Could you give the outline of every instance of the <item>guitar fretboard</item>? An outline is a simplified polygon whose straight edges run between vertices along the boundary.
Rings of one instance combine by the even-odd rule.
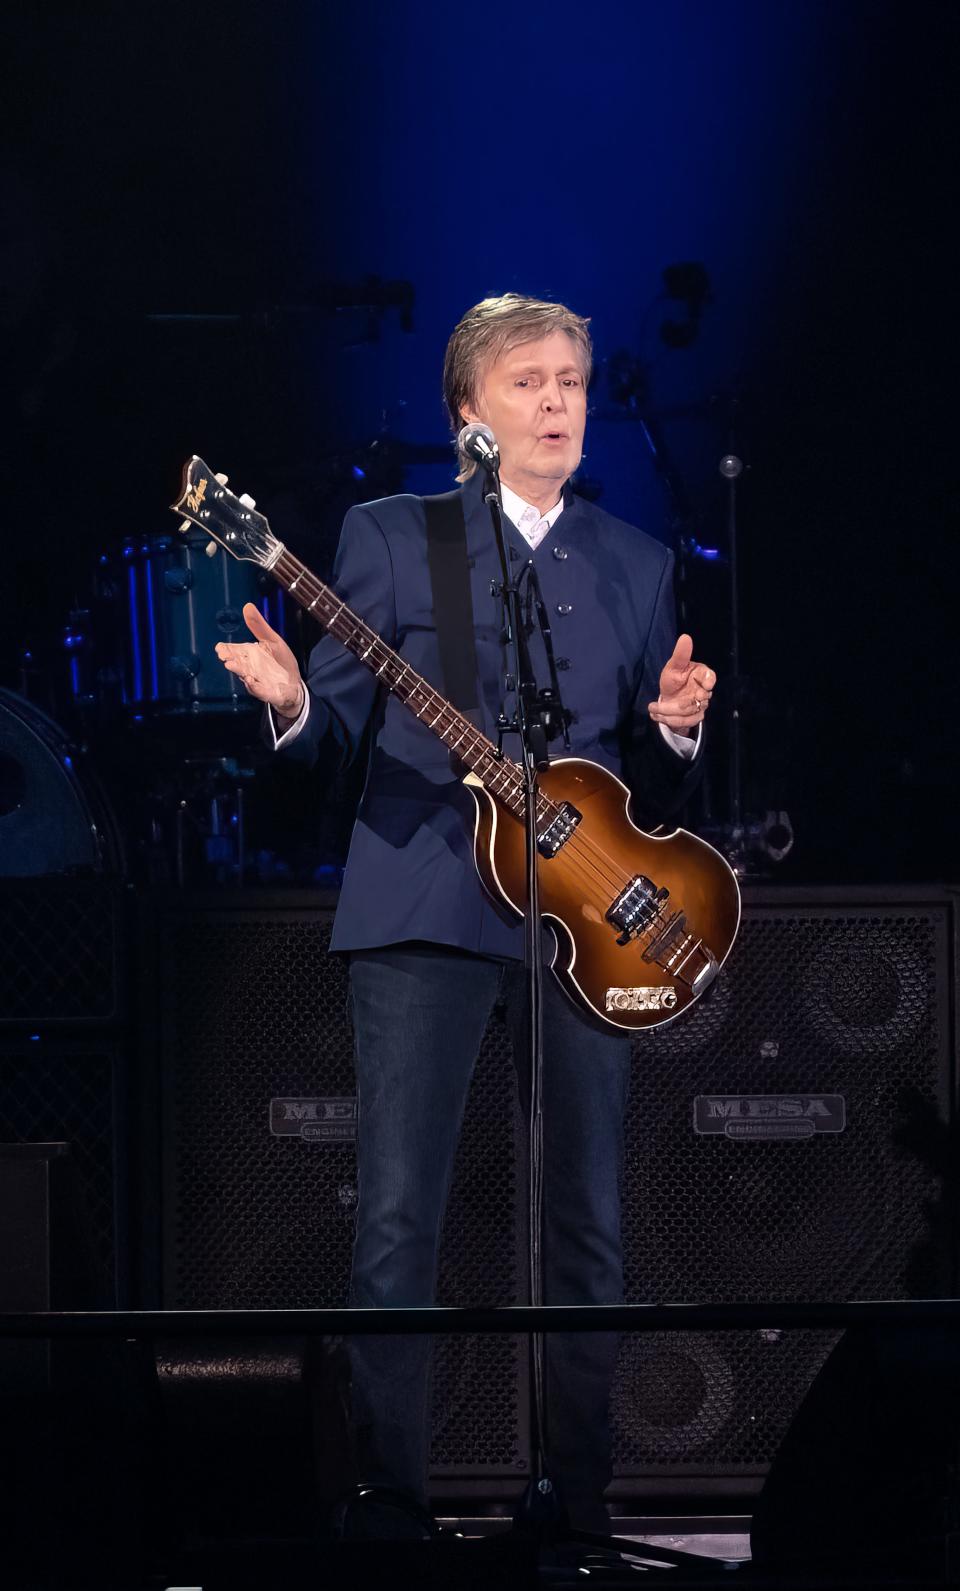
[[[417,673],[333,592],[284,546],[271,571],[295,600],[365,666],[480,779],[493,796],[520,817],[524,809],[524,779],[520,765],[500,754],[494,744],[432,686],[425,678]],[[554,816],[555,804],[538,795],[538,821]]]

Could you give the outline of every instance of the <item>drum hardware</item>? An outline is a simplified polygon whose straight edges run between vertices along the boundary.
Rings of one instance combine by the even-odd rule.
[[[182,888],[188,881],[188,834],[191,829],[200,845],[193,864],[208,882],[243,884],[247,867],[245,787],[254,776],[254,768],[241,766],[234,757],[186,757],[183,765],[191,790],[177,802],[175,817],[176,882]]]
[[[123,672],[119,663],[110,660],[105,640],[115,629],[113,613],[109,605],[111,598],[95,591],[91,606],[71,608],[62,633],[61,644],[67,663],[67,701],[81,716],[87,723],[92,715],[115,713],[123,708]]]
[[[785,810],[769,809],[761,815],[747,815],[739,829],[734,829],[728,824],[698,823],[698,833],[729,857],[732,848],[739,860],[739,866],[733,866],[741,875],[753,876],[765,870],[769,864],[783,862],[793,849],[795,838],[790,814]]]
[[[255,774],[254,768],[230,756],[183,756],[165,781],[156,780],[146,795],[147,819],[139,846],[146,878],[151,885],[173,884],[181,888],[191,886],[243,884],[250,866],[247,844],[246,791]]]

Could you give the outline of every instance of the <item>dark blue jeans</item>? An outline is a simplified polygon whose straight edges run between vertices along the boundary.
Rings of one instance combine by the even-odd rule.
[[[523,1063],[525,994],[523,968],[439,947],[403,945],[352,954],[350,976],[357,1068],[359,1199],[350,1301],[357,1307],[425,1306],[434,1303],[440,1230],[471,1076],[488,1017],[497,999],[505,1001],[519,1068]],[[544,990],[544,1299],[547,1304],[609,1304],[622,1299],[619,1186],[631,1051],[630,1039],[589,1027],[547,973]],[[425,1503],[429,1441],[431,1338],[357,1336],[350,1343],[354,1419],[361,1481],[406,1490]],[[546,1406],[549,1467],[574,1518],[592,1516],[610,1476],[609,1391],[617,1340],[613,1333],[553,1334],[546,1342]],[[520,1070],[520,1094],[526,1104],[527,1089]]]

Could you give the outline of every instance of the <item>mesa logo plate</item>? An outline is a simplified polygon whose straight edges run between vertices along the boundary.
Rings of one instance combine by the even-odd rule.
[[[356,1138],[357,1116],[357,1102],[355,1097],[316,1098],[297,1098],[281,1097],[270,1100],[269,1121],[271,1135],[277,1136],[295,1136],[308,1141],[337,1144],[353,1142]]]
[[[694,1101],[694,1129],[697,1134],[721,1134],[729,1138],[748,1140],[811,1138],[821,1133],[841,1133],[846,1125],[845,1097],[829,1095],[783,1095],[739,1096],[697,1096]]]

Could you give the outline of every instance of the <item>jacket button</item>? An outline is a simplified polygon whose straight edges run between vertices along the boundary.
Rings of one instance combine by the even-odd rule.
[[[562,616],[568,616],[573,610],[573,605],[570,603],[557,603],[557,613]]]
[[[554,658],[558,671],[567,671],[571,666],[569,658],[561,656]]]
[[[552,550],[554,558],[560,561],[566,560],[568,556],[568,552],[567,549],[561,546],[555,546]]]

